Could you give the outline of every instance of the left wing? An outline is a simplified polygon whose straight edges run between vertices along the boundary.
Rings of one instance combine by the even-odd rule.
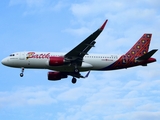
[[[75,62],[79,65],[81,65],[83,58],[88,52],[92,47],[94,47],[95,42],[96,44],[95,40],[103,30],[108,20],[106,20],[101,27],[89,36],[82,42],[74,48],[64,56],[66,61]]]

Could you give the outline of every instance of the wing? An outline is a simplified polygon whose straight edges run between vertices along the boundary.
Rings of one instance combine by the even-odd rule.
[[[103,30],[108,20],[106,20],[101,27],[89,36],[82,42],[66,54],[65,57],[66,60],[74,62],[72,61],[74,61],[79,64],[81,64],[83,59],[84,55],[86,55],[91,48],[94,47],[95,42],[96,44],[95,40],[100,34]]]

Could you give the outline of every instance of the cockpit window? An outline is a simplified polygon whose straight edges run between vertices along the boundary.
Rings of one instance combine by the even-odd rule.
[[[15,56],[15,54],[11,54],[10,56]]]

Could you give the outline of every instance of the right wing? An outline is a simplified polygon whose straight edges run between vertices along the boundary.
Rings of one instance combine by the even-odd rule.
[[[108,20],[106,20],[101,27],[89,36],[82,42],[70,51],[65,55],[65,59],[71,62],[75,62],[76,64],[81,65],[83,58],[88,52],[92,47],[94,47],[95,42],[96,44],[95,40],[103,30]]]

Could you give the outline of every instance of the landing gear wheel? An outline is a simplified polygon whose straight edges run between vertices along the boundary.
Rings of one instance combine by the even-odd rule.
[[[20,77],[23,77],[24,76],[23,73],[20,73]]]
[[[24,68],[23,66],[20,74],[20,77],[23,77],[24,76],[23,72],[24,74]]]
[[[77,80],[77,79],[73,77],[72,79],[72,83],[75,84]]]

